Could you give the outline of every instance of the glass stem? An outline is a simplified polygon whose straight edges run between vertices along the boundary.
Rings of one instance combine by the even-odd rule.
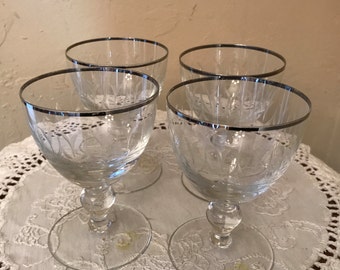
[[[212,225],[212,229],[210,237],[213,244],[221,248],[228,248],[232,242],[231,233],[234,228],[236,228],[241,221],[242,218],[240,208],[238,204],[234,204],[228,201],[220,201],[218,202],[210,202],[207,209],[206,214],[208,221]]]
[[[109,184],[104,186],[83,189],[80,198],[81,203],[84,208],[88,211],[89,215],[89,219],[88,223],[91,230],[100,233],[104,233],[110,227],[114,220],[113,213],[109,210],[113,205],[115,201],[115,193]]]

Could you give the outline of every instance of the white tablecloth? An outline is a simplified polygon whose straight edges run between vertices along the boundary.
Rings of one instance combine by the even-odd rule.
[[[300,269],[323,270],[340,270],[340,178],[338,174],[312,155],[308,146],[301,145],[295,159],[283,177],[265,194],[254,201],[241,206],[243,214],[243,221],[256,227],[269,239],[273,247],[275,256],[275,270],[296,270]],[[52,168],[40,153],[32,138],[29,137],[21,142],[9,145],[0,152],[0,270],[9,269],[67,269],[53,259],[48,250],[46,241],[49,229],[60,216],[80,205],[78,200],[80,188],[68,182]],[[153,229],[153,237],[149,248],[139,259],[122,269],[143,269],[154,270],[173,269],[167,253],[167,241],[172,232],[180,225],[191,218],[205,215],[207,203],[195,197],[185,190],[181,182],[181,171],[176,162],[170,143],[166,122],[166,112],[158,111],[154,131],[146,152],[156,156],[163,163],[163,171],[159,180],[149,188],[132,194],[118,195],[117,201],[134,207],[143,212],[150,221]]]

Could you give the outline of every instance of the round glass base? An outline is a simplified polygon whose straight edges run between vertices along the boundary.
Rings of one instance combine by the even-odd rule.
[[[212,228],[205,217],[189,220],[179,227],[173,234],[170,239],[169,248],[170,259],[177,270],[204,269],[209,270],[222,269],[232,270],[237,269],[253,269],[270,270],[273,266],[273,251],[268,241],[259,231],[254,228],[241,223],[232,233],[232,243],[226,248],[221,248],[211,243],[210,232]]]
[[[120,176],[118,181],[112,185],[113,189],[116,193],[121,194],[126,194],[142,190],[152,185],[160,178],[162,171],[162,167],[160,162],[154,157],[148,154],[143,153],[137,161],[133,168],[123,176]]]
[[[181,176],[181,180],[183,185],[187,191],[196,197],[202,200],[209,202],[209,200],[205,198],[202,194],[197,191],[197,188],[195,188],[191,180],[190,180],[186,177],[184,173],[182,173]]]
[[[127,206],[115,205],[111,209],[110,216],[112,223],[108,230],[104,233],[97,233],[90,230],[88,224],[88,214],[84,208],[79,208],[72,211],[65,215],[54,224],[48,236],[48,246],[51,253],[56,260],[70,269],[88,270],[93,269],[116,269],[131,262],[139,257],[147,248],[151,240],[152,233],[150,224],[143,214],[136,210]]]

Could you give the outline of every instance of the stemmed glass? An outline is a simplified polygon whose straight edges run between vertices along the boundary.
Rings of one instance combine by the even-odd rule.
[[[239,204],[250,201],[266,191],[287,169],[301,141],[304,125],[311,111],[311,102],[304,94],[293,88],[283,84],[258,78],[246,77],[210,77],[196,79],[180,83],[172,88],[167,95],[167,107],[169,126],[174,152],[184,173],[200,194],[209,200],[206,216],[188,221],[179,227],[171,237],[169,247],[170,258],[177,269],[205,269],[209,270],[242,269],[271,269],[273,262],[273,252],[268,241],[254,226],[243,224]]]
[[[80,197],[81,207],[66,213],[60,213],[60,219],[53,225],[48,237],[48,247],[54,258],[64,265],[72,269],[114,269],[127,264],[142,254],[150,244],[151,230],[150,224],[143,214],[133,208],[115,203],[115,192],[111,185],[130,169],[144,150],[152,133],[156,111],[156,102],[159,92],[158,83],[148,75],[122,69],[106,68],[87,68],[62,70],[41,75],[28,81],[21,87],[20,96],[25,106],[33,138],[48,161],[60,174],[73,183],[83,188]],[[87,104],[89,92],[95,102]]]
[[[75,68],[88,67],[106,67],[125,68],[130,69],[147,74],[156,79],[160,86],[160,92],[165,77],[167,65],[168,50],[166,46],[158,42],[139,38],[115,37],[100,38],[81,41],[71,45],[65,50],[66,57]],[[116,183],[115,188],[118,193],[129,193],[141,190],[154,184],[160,176],[162,170],[161,163],[154,157],[147,153],[143,153],[132,170],[121,178],[125,180]]]
[[[179,57],[181,80],[184,81],[197,78],[216,76],[241,76],[256,77],[264,79],[269,79],[275,81],[280,82],[283,76],[286,66],[286,59],[280,54],[272,50],[261,47],[241,44],[225,44],[210,44],[193,47],[182,52]],[[192,185],[190,180],[182,173],[181,179],[183,184],[187,191],[201,199],[206,200]]]

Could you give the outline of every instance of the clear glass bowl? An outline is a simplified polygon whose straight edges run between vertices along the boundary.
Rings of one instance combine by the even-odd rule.
[[[151,237],[151,226],[143,214],[133,208],[115,203],[115,191],[112,184],[117,181],[134,166],[138,158],[144,151],[153,130],[156,111],[156,102],[159,92],[158,83],[148,75],[127,70],[110,68],[88,68],[84,69],[68,69],[41,75],[28,81],[21,87],[20,96],[25,106],[31,131],[36,143],[50,164],[69,181],[83,188],[80,198],[82,207],[67,213],[54,223],[48,237],[48,247],[54,258],[64,265],[72,269],[114,269],[127,264],[141,255],[149,245]]]
[[[68,47],[65,52],[66,57],[73,68],[95,67],[109,67],[129,69],[146,74],[156,79],[160,86],[160,92],[166,75],[168,52],[168,48],[164,45],[158,42],[141,38],[127,37],[105,37],[81,41],[73,44]],[[127,174],[123,176],[124,180],[115,184],[115,190],[119,193],[129,193],[141,190],[150,186],[158,180],[162,171],[162,166],[158,159],[148,153],[143,153],[132,170]]]
[[[304,127],[311,110],[310,100],[302,93],[295,89],[286,85],[258,78],[246,77],[209,77],[182,82],[171,89],[167,96],[167,106],[169,126],[174,152],[184,173],[198,193],[209,201],[205,217],[194,219],[184,224],[175,231],[170,240],[169,249],[170,258],[177,269],[198,269],[205,263],[204,269],[271,269],[273,262],[273,254],[270,244],[262,234],[255,227],[241,223],[242,218],[239,204],[251,201],[264,192],[283,175],[290,163],[301,141]]]

